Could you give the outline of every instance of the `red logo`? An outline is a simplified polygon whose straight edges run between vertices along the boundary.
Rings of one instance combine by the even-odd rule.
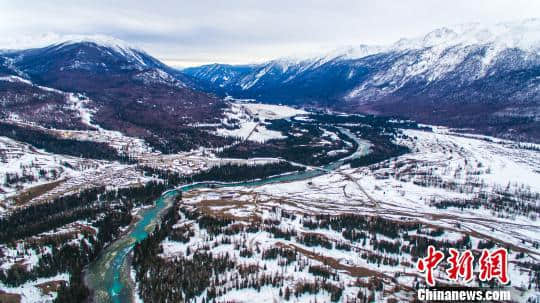
[[[509,282],[507,266],[507,250],[503,248],[499,248],[490,253],[487,249],[483,250],[479,261],[480,265],[480,272],[479,279],[482,281],[488,281],[493,278],[497,278],[501,283],[506,284]]]
[[[473,263],[474,257],[471,251],[467,250],[461,255],[456,249],[450,248],[450,256],[447,260],[451,265],[450,269],[447,270],[448,278],[453,281],[457,281],[459,276],[460,277],[464,278],[464,282],[470,282],[473,278]]]
[[[503,284],[507,284],[509,281],[507,263],[507,257],[508,253],[505,248],[500,248],[490,252],[486,249],[484,249],[479,260],[479,279],[482,281],[489,281],[495,277]],[[470,250],[466,250],[462,253],[455,249],[449,248],[450,255],[446,260],[450,266],[446,271],[449,280],[456,281],[461,277],[466,284],[473,280],[473,268],[474,256]],[[446,255],[441,251],[437,251],[434,246],[429,245],[427,257],[419,259],[417,263],[417,270],[425,274],[425,280],[429,286],[435,286],[433,271]]]
[[[417,269],[421,272],[425,272],[425,277],[427,284],[434,287],[435,283],[433,276],[433,269],[442,261],[444,257],[444,253],[440,251],[436,251],[434,246],[430,245],[428,248],[428,256],[423,259],[419,259],[417,263]]]

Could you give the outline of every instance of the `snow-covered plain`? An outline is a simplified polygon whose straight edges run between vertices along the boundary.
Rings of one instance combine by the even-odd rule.
[[[215,133],[222,136],[230,136],[257,142],[264,142],[273,139],[281,139],[286,138],[281,132],[272,130],[265,129],[265,121],[270,120],[288,118],[299,115],[307,114],[307,112],[287,106],[255,103],[235,102],[230,105],[229,110],[225,112],[225,117],[221,123],[228,128],[218,128]]]

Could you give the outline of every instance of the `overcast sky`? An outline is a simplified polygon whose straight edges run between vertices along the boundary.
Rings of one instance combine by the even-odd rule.
[[[297,0],[243,1],[132,1],[22,1],[0,0],[0,48],[23,48],[39,46],[59,37],[76,34],[89,35],[97,34],[112,36],[144,49],[149,53],[171,65],[186,66],[217,62],[228,63],[247,63],[287,56],[310,56],[342,46],[364,44],[389,44],[403,37],[411,37],[420,35],[442,26],[473,22],[490,23],[504,22],[540,16],[540,0],[400,0],[342,1],[338,0],[312,1]]]

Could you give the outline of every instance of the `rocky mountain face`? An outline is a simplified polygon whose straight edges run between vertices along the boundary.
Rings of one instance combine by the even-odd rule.
[[[142,51],[126,46],[115,41],[104,41],[83,40],[65,42],[42,48],[18,51],[6,51],[0,55],[0,91],[1,109],[4,117],[17,117],[27,121],[39,123],[46,127],[56,127],[84,129],[90,126],[85,125],[72,109],[79,106],[81,99],[88,111],[93,111],[92,120],[103,128],[118,130],[130,135],[144,138],[160,149],[173,146],[171,151],[190,148],[202,144],[211,144],[213,138],[208,135],[190,127],[192,123],[218,121],[224,105],[223,101],[208,94],[195,89],[190,79]],[[53,114],[61,117],[57,119],[42,119]],[[73,99],[76,94],[80,100]]]
[[[488,28],[477,24],[472,24],[434,30],[423,37],[411,39],[402,39],[389,46],[363,46],[336,51],[320,57],[302,60],[281,59],[251,66],[210,65],[186,69],[185,73],[200,81],[208,91],[224,95],[290,104],[324,106],[343,111],[396,115],[429,123],[441,124],[461,128],[473,128],[486,134],[536,141],[540,141],[540,20],[534,19],[520,22],[500,24]]]

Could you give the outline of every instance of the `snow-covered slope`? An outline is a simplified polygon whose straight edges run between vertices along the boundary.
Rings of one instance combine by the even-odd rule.
[[[220,100],[204,92],[199,91],[187,77],[141,50],[114,39],[99,37],[74,37],[69,40],[52,44],[46,47],[6,52],[0,55],[0,77],[13,80],[15,76],[27,82],[0,81],[0,117],[9,117],[15,114],[27,122],[39,122],[41,126],[59,128],[86,128],[69,123],[53,124],[47,122],[53,115],[47,115],[62,105],[67,105],[64,99],[56,101],[51,98],[37,98],[35,94],[45,95],[38,88],[45,87],[61,92],[84,96],[89,100],[87,106],[94,111],[95,124],[110,130],[120,131],[134,137],[152,138],[156,142],[177,142],[170,136],[182,136],[180,128],[187,132],[187,124],[194,123],[219,121],[223,104]],[[199,147],[199,143],[190,147],[183,142],[179,146],[186,149]],[[38,111],[37,117],[50,118],[38,121],[31,119]],[[25,101],[26,107],[14,107],[21,100]],[[196,136],[184,136],[184,140],[194,140]],[[56,97],[60,98],[64,95],[60,93]]]
[[[372,46],[364,45],[341,48],[318,57],[301,60],[284,58],[270,61],[264,64],[239,67],[220,65],[216,64],[184,70],[189,74],[213,83],[223,78],[227,80],[225,85],[237,86],[244,91],[257,88],[256,83],[269,83],[273,81],[283,83],[290,82],[308,72],[337,65],[344,61],[349,61],[349,72],[345,78],[350,78],[358,67],[366,67],[375,72],[365,79],[374,86],[388,84],[392,91],[401,87],[416,76],[420,76],[429,81],[437,80],[452,72],[460,72],[467,60],[476,59],[477,69],[461,78],[471,81],[491,75],[496,71],[490,69],[509,57],[513,59],[513,67],[520,68],[538,65],[540,46],[540,19],[530,19],[519,22],[502,23],[487,27],[480,24],[468,24],[436,29],[421,37],[405,38],[386,46]],[[359,96],[369,85],[362,83],[347,94],[349,98]]]
[[[142,66],[149,66],[150,64],[146,63],[145,56],[149,56],[146,52],[134,46],[127,44],[125,41],[112,37],[97,35],[95,36],[77,36],[71,37],[67,40],[58,42],[54,44],[57,48],[60,48],[71,45],[76,45],[82,43],[90,43],[95,45],[95,46],[108,48],[108,49],[120,54],[129,60],[138,63]]]
[[[539,63],[540,41],[540,19],[532,19],[517,23],[503,23],[488,27],[484,27],[479,24],[470,24],[437,29],[422,37],[407,39],[402,39],[390,46],[385,48],[383,52],[398,54],[388,68],[379,70],[365,82],[348,93],[347,98],[359,97],[365,99],[370,98],[377,93],[386,95],[406,85],[410,82],[422,80],[428,83],[449,78],[459,78],[462,85],[503,72],[498,68],[509,70],[517,70],[538,67]],[[370,88],[377,87],[383,85],[387,89],[383,92],[377,89],[373,92]],[[537,89],[539,83],[535,83],[533,89]]]
[[[0,117],[2,122],[10,120],[23,121],[55,128],[72,129],[89,129],[94,127],[85,122],[90,119],[74,105],[79,102],[83,102],[86,98],[82,95],[67,93],[48,87],[33,84],[30,80],[14,75],[7,76],[0,76]]]
[[[402,39],[391,46],[391,49],[417,49],[429,47],[438,47],[447,48],[453,46],[460,45],[465,46],[470,45],[491,44],[500,48],[517,48],[525,50],[536,51],[540,50],[540,19],[527,19],[516,22],[512,22],[500,23],[488,26],[477,23],[464,24],[436,29],[424,36],[410,39]]]

